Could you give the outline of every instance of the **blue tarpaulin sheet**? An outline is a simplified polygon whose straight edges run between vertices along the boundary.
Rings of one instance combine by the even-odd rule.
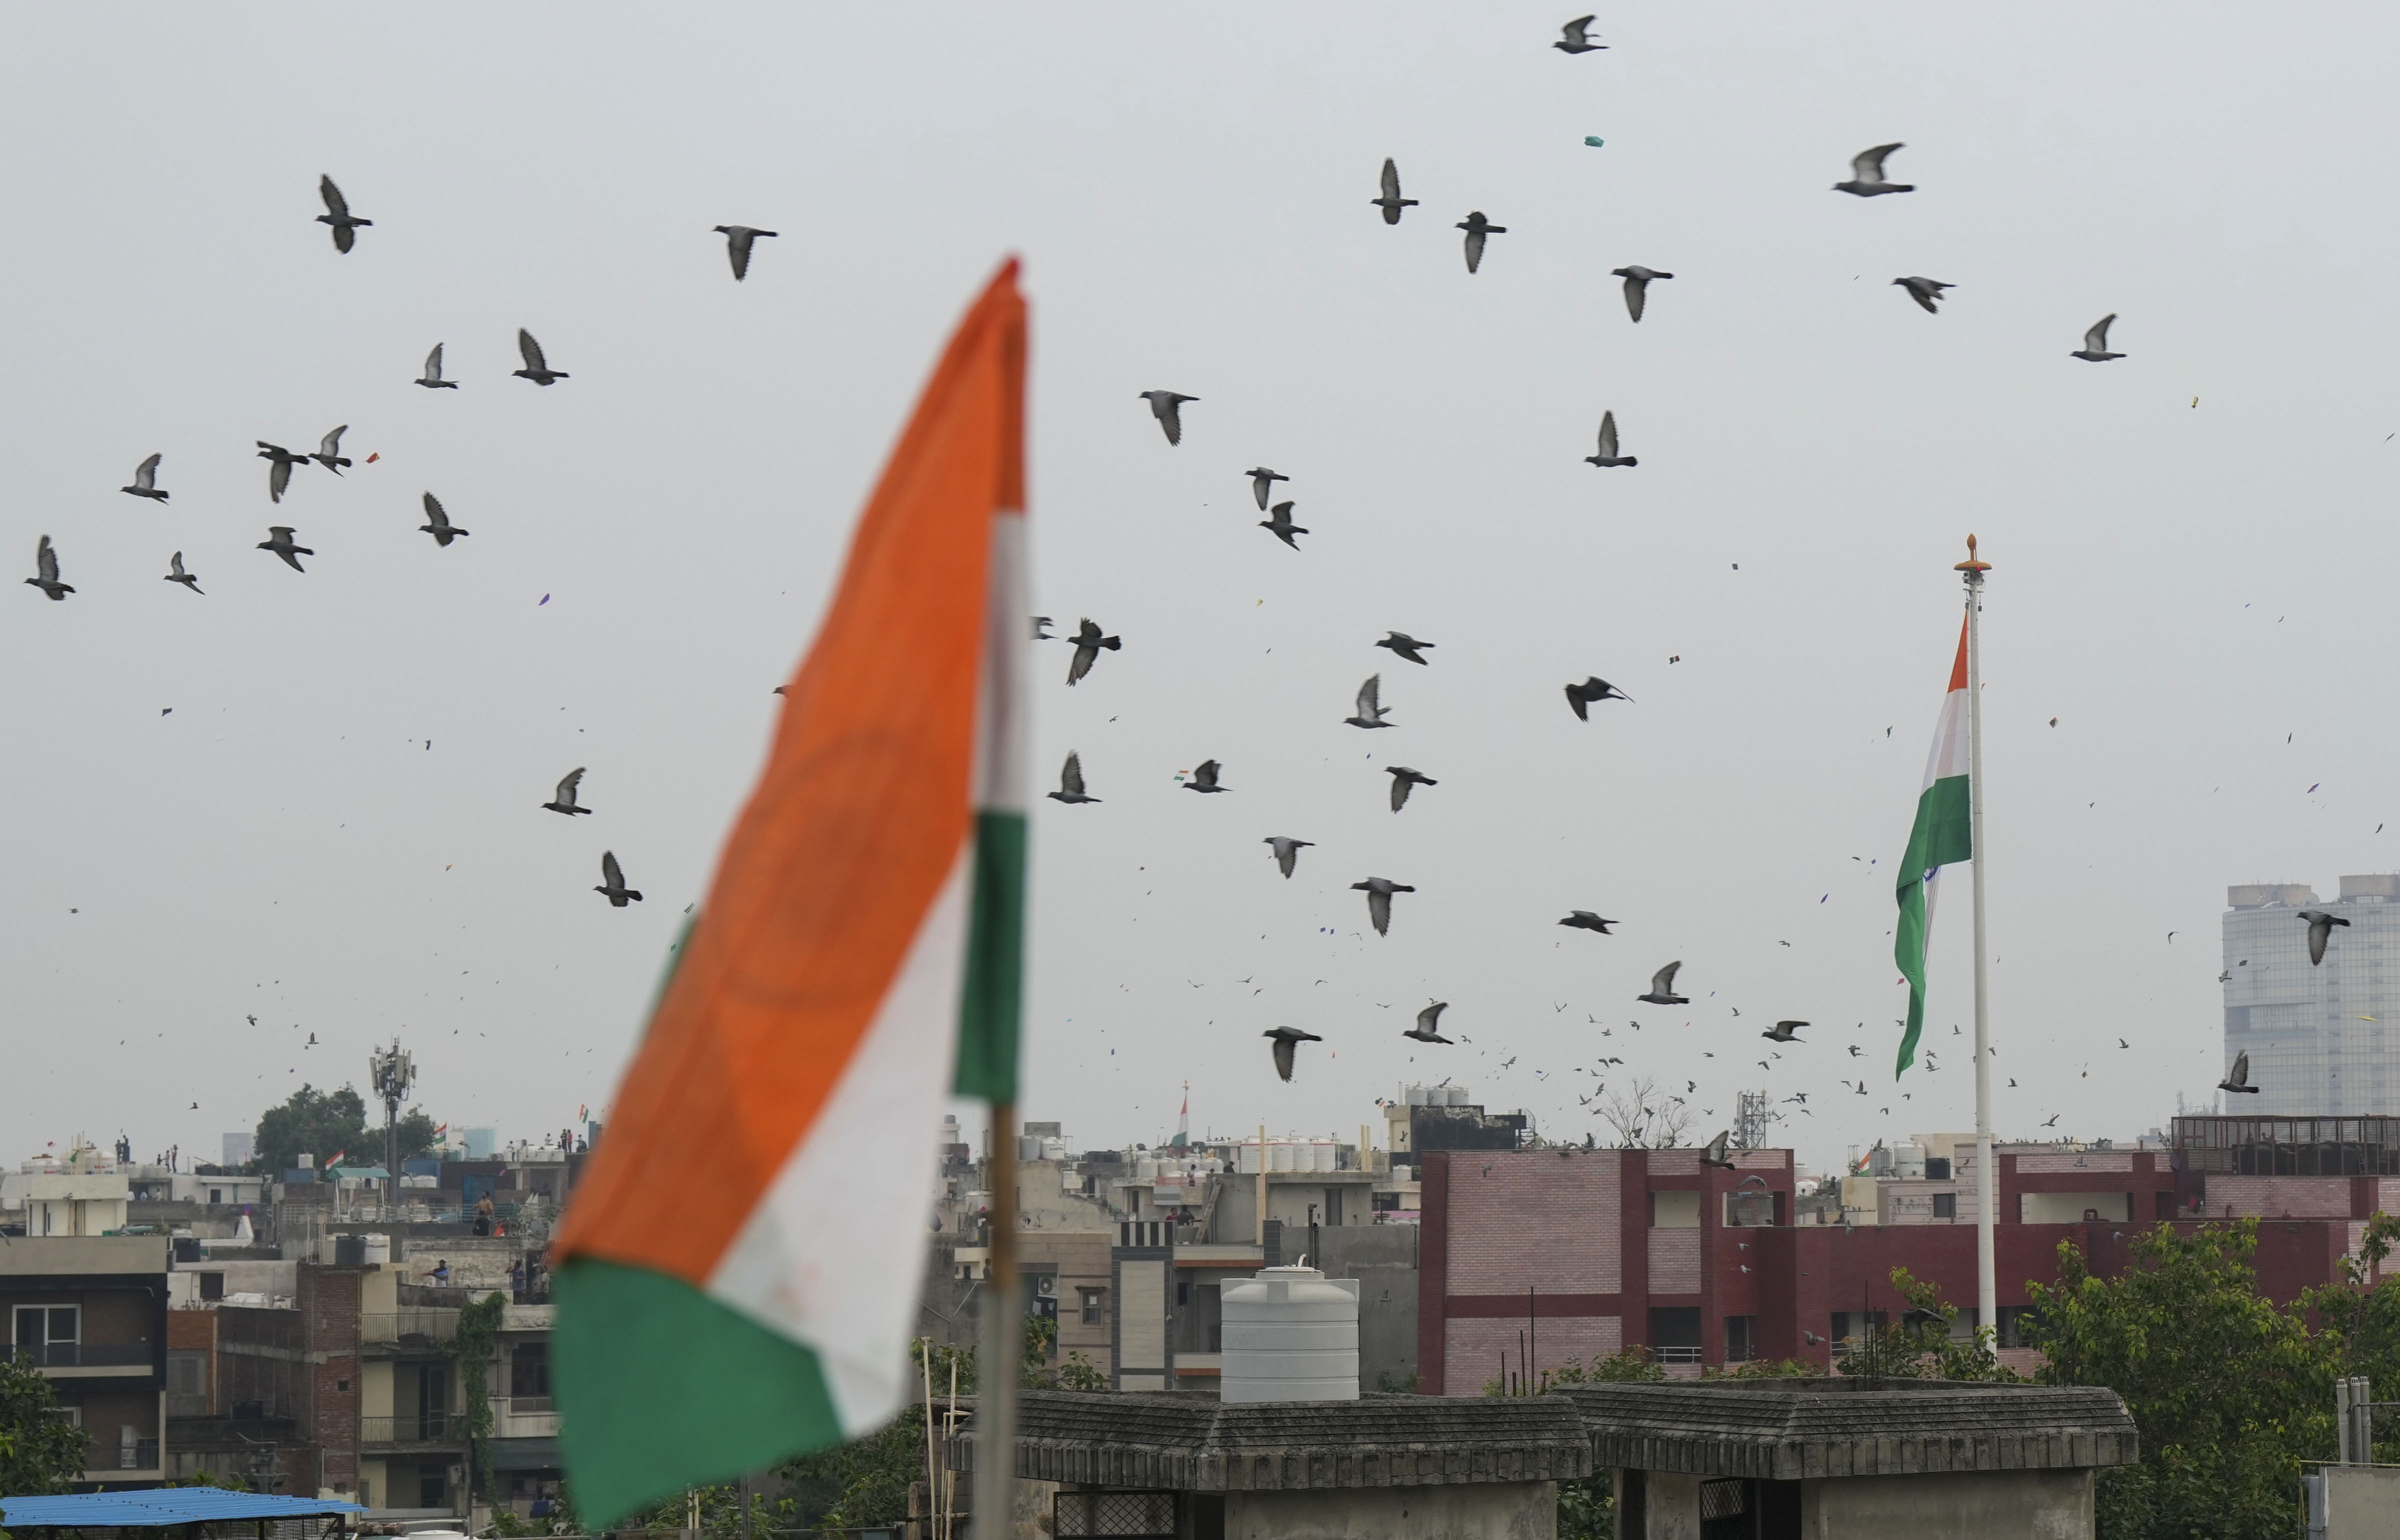
[[[359,1505],[339,1501],[264,1495],[204,1487],[150,1489],[66,1495],[0,1498],[0,1526],[9,1529],[61,1527],[154,1527],[212,1522],[293,1519],[364,1512]]]

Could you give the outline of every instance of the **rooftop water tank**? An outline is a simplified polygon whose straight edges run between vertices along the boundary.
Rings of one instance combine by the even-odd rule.
[[[1358,1283],[1354,1279],[1330,1280],[1316,1269],[1300,1265],[1263,1269],[1247,1280],[1224,1284],[1221,1296],[1221,1374],[1220,1398],[1223,1403],[1358,1399]]]
[[[1257,1142],[1249,1142],[1237,1147],[1235,1170],[1238,1174],[1254,1175],[1261,1169],[1260,1163],[1261,1149]]]
[[[1312,1139],[1309,1144],[1311,1162],[1310,1169],[1316,1171],[1332,1171],[1338,1169],[1337,1145],[1331,1139]]]
[[[1445,1088],[1446,1105],[1452,1107],[1463,1107],[1470,1105],[1470,1094],[1466,1086],[1452,1085]]]
[[[1294,1148],[1290,1139],[1270,1141],[1268,1147],[1269,1171],[1291,1171],[1294,1167]]]
[[[1404,1095],[1406,1105],[1412,1107],[1428,1105],[1428,1089],[1421,1085],[1412,1085],[1405,1088]]]
[[[361,1236],[363,1262],[368,1265],[378,1266],[389,1265],[391,1260],[390,1237],[388,1233],[371,1233]]]

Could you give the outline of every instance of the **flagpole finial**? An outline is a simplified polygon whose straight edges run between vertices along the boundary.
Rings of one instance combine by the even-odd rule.
[[[1977,553],[1977,537],[1970,532],[1967,537],[1969,557],[1967,561],[1955,566],[1954,570],[1971,573],[1979,573],[1989,570],[1992,565],[1979,559]]]

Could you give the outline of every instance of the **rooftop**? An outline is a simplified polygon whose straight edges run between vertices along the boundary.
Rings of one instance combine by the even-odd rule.
[[[1599,1465],[1724,1477],[1795,1479],[1807,1478],[2108,1466],[2134,1463],[2139,1452],[2134,1426],[2119,1396],[2106,1388],[1924,1381],[1881,1381],[1838,1377],[1580,1385],[1560,1392],[1580,1411]]]
[[[1592,1472],[1591,1446],[1573,1405],[1559,1397],[1460,1398],[1370,1394],[1357,1400],[1221,1404],[1213,1393],[1122,1394],[1025,1391],[1019,1398],[1016,1473],[1020,1479],[1201,1492],[1289,1491],[1572,1479]],[[973,1468],[972,1435],[950,1440],[952,1468]]]

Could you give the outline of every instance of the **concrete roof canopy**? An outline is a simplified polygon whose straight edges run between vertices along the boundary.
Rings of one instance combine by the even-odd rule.
[[[1999,1383],[1885,1380],[1876,1384],[1844,1377],[1572,1385],[1557,1393],[1575,1404],[1589,1434],[1597,1466],[1786,1480],[1830,1477],[2085,1468],[2133,1464],[2139,1456],[2134,1423],[2118,1395],[2105,1388]]]

